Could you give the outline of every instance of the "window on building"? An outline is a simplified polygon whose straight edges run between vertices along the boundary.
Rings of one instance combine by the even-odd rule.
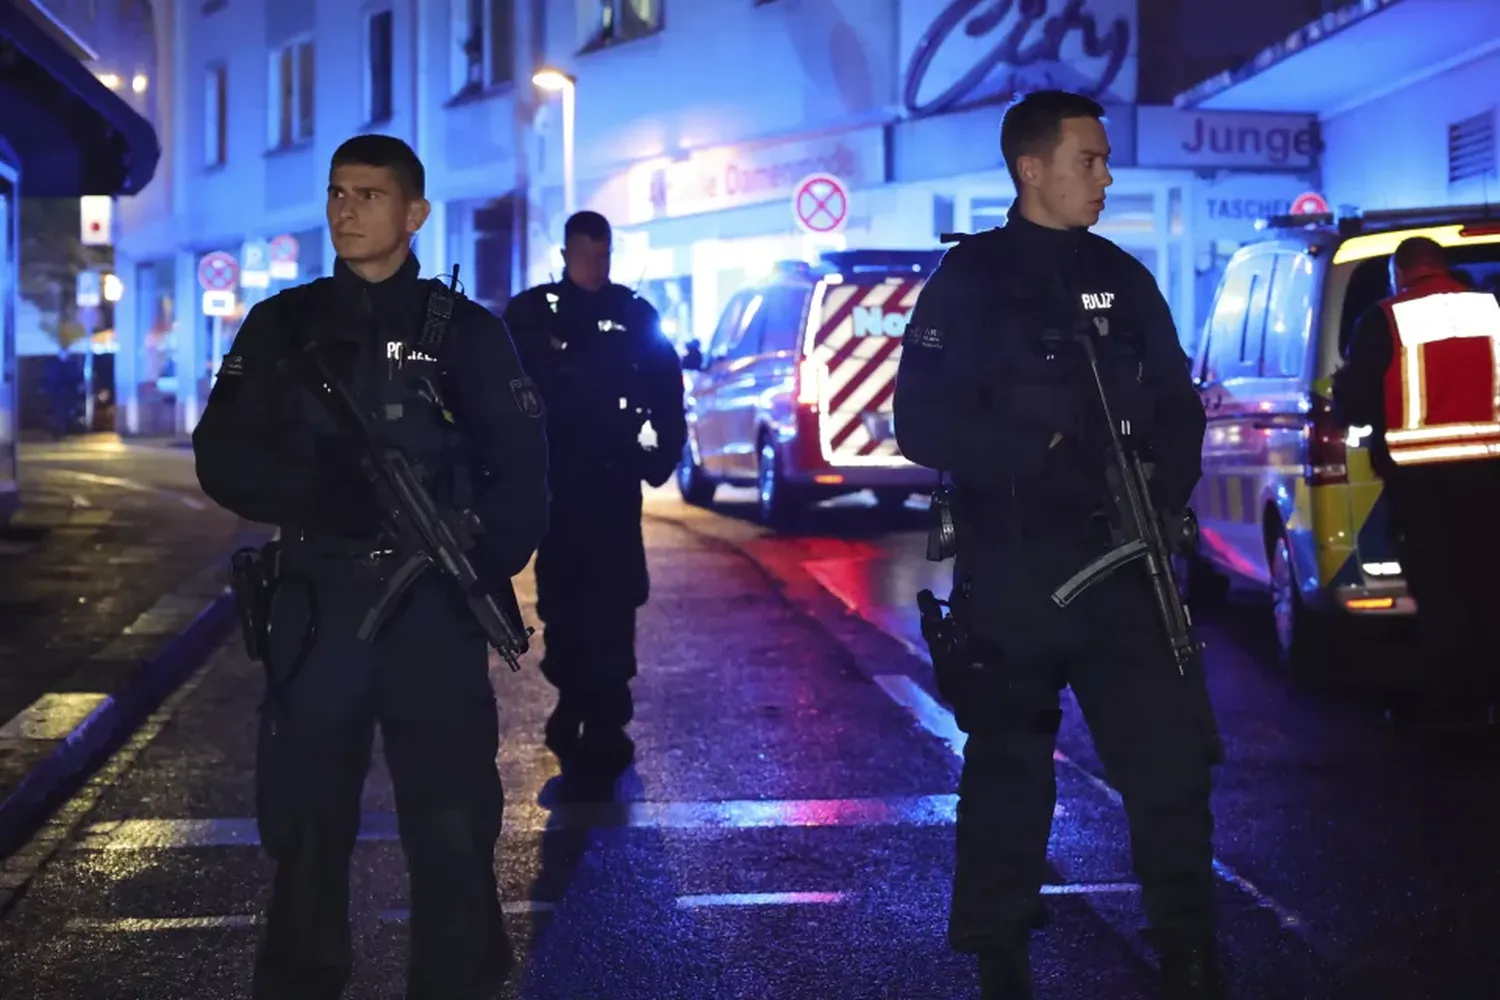
[[[314,135],[315,109],[315,65],[314,44],[310,37],[289,42],[271,53],[269,70],[268,117],[268,143],[273,148],[280,148],[311,140]]]
[[[451,39],[455,50],[450,63],[452,70],[451,86],[455,95],[466,95],[514,82],[514,0],[450,0],[452,17]]]
[[[221,64],[208,66],[205,73],[204,112],[204,164],[208,167],[222,166],[227,161],[227,68]]]
[[[586,52],[650,36],[663,29],[663,0],[577,0],[581,51]]]
[[[370,14],[367,19],[366,42],[366,121],[372,125],[391,121],[394,109],[393,52],[393,12],[388,9]]]

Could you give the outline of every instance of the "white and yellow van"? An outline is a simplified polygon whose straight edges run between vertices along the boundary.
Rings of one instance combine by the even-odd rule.
[[[1500,294],[1500,210],[1461,208],[1366,213],[1351,218],[1305,215],[1266,220],[1267,239],[1238,250],[1226,267],[1193,365],[1208,420],[1203,456],[1204,474],[1192,501],[1201,525],[1200,558],[1188,575],[1205,568],[1270,593],[1275,636],[1284,659],[1293,664],[1315,663],[1325,654],[1327,640],[1354,617],[1411,615],[1416,607],[1406,588],[1390,534],[1381,481],[1371,472],[1365,429],[1337,427],[1330,412],[1330,383],[1358,317],[1390,292],[1387,260],[1396,246],[1409,236],[1428,236],[1448,249],[1450,267],[1477,288]]]

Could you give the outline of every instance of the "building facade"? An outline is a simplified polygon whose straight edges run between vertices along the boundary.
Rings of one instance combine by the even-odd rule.
[[[0,6],[0,168],[0,522],[6,521],[18,505],[17,445],[18,413],[16,355],[17,348],[19,203],[22,196],[58,198],[132,195],[149,185],[159,159],[159,145],[150,125],[84,65],[95,55],[45,9],[27,0],[13,0]]]
[[[944,232],[997,225],[1014,196],[998,149],[998,126],[1008,94],[1053,85],[1090,93],[1108,106],[1117,179],[1100,230],[1152,268],[1190,341],[1225,253],[1254,235],[1254,216],[1284,207],[1315,182],[1317,151],[1309,116],[1214,114],[1142,104],[1138,72],[1147,31],[1136,0],[1051,0],[1040,14],[1013,6],[998,24],[971,26],[971,4],[944,0],[339,0],[176,0],[158,15],[158,37],[172,39],[158,107],[171,121],[171,182],[121,216],[118,249],[130,307],[118,310],[121,342],[135,357],[119,364],[125,431],[191,428],[217,365],[247,307],[279,287],[327,272],[332,262],[322,223],[327,162],[338,142],[359,131],[387,131],[409,141],[426,163],[433,216],[416,244],[426,274],[458,265],[468,295],[499,308],[514,289],[559,274],[561,225],[570,207],[602,210],[616,225],[615,280],[637,288],[660,308],[669,336],[706,339],[727,297],[781,259],[810,257],[823,248],[932,248]],[[198,273],[205,254],[235,256],[242,274],[232,296],[214,295],[208,317]],[[297,261],[265,265],[266,240],[297,249]],[[544,68],[561,94],[533,86],[533,75]]]
[[[1345,4],[1242,65],[1209,79],[1179,96],[1176,103],[1183,108],[1232,113],[1266,112],[1307,114],[1316,117],[1325,148],[1321,179],[1331,207],[1343,210],[1383,210],[1468,205],[1500,205],[1500,145],[1497,141],[1497,107],[1500,103],[1500,5],[1490,0],[1459,0],[1441,7],[1441,18],[1425,0],[1362,0]]]

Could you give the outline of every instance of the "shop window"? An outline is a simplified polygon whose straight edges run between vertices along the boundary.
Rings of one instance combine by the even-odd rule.
[[[654,35],[663,29],[663,0],[578,0],[578,23],[580,30],[580,52],[588,52]]]

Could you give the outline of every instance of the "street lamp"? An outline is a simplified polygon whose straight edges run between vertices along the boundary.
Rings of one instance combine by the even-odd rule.
[[[566,216],[571,216],[576,208],[575,145],[576,77],[557,69],[545,67],[534,73],[531,83],[539,89],[551,93],[560,93],[562,102],[564,207]]]

